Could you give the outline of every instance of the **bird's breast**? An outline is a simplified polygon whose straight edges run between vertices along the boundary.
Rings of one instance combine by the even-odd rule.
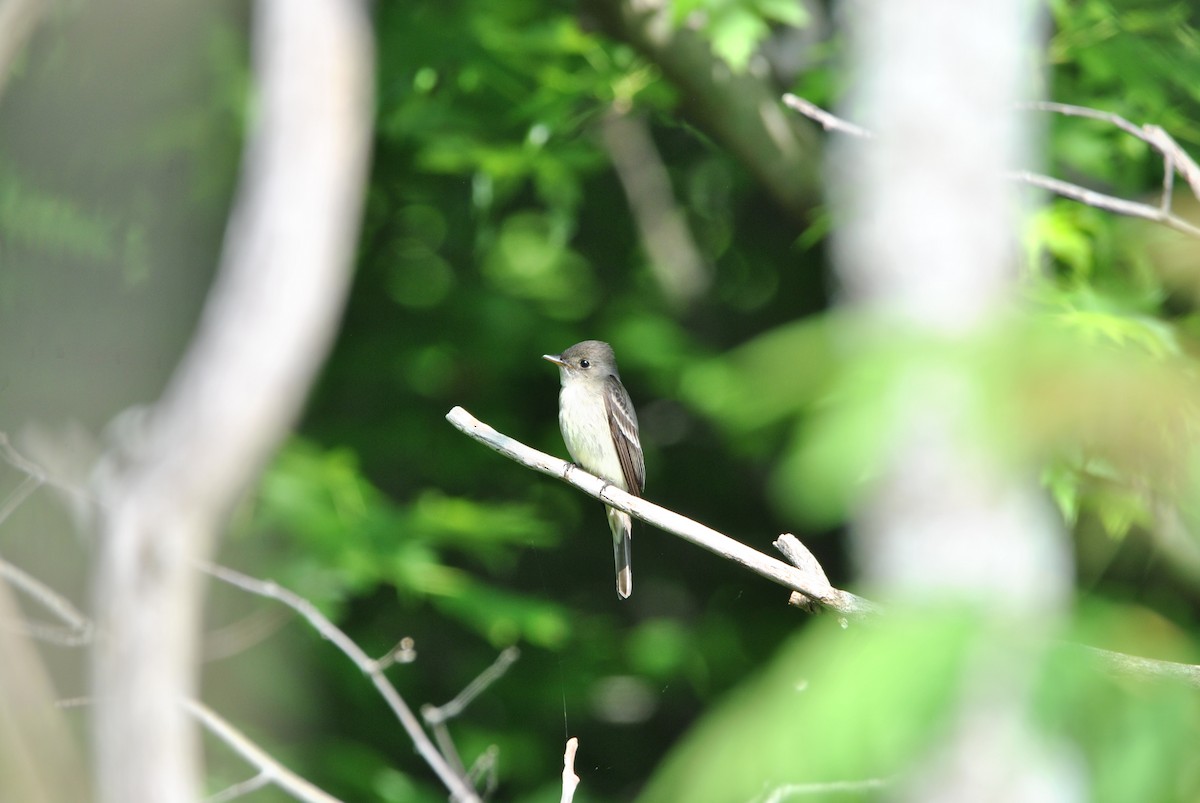
[[[560,425],[565,443],[573,461],[588,471],[623,489],[627,490],[619,458],[613,442],[603,393],[585,386],[570,385],[563,387],[560,396]]]

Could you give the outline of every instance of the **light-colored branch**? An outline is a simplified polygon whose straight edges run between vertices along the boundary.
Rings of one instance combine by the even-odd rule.
[[[228,722],[199,701],[186,701],[183,707],[211,733],[217,737],[260,772],[251,782],[254,787],[261,786],[257,779],[264,777],[296,799],[310,803],[340,803],[339,799],[330,795],[282,765]],[[240,795],[251,789],[241,789]]]
[[[508,647],[499,654],[491,666],[482,672],[456,696],[450,701],[440,706],[426,705],[421,709],[422,716],[429,725],[441,724],[459,715],[475,698],[503,676],[520,657],[520,650],[516,647]]]
[[[789,784],[775,788],[764,800],[763,803],[779,803],[796,798],[817,796],[822,799],[830,795],[851,795],[860,796],[867,792],[877,791],[889,788],[894,782],[884,779],[866,779],[855,781],[838,781]]]
[[[825,131],[832,131],[862,138],[873,138],[874,134],[866,129],[838,117],[805,99],[787,92],[783,97],[783,101],[787,106],[820,124]]]
[[[873,601],[833,587],[814,555],[792,534],[782,534],[773,545],[795,564],[795,568],[780,564],[784,570],[759,571],[759,566],[779,562],[702,525],[648,501],[625,493],[572,464],[539,451],[497,431],[476,419],[462,407],[454,407],[446,417],[456,428],[493,450],[524,466],[560,479],[608,505],[619,508],[641,520],[738,563],[796,592],[789,603],[806,610],[813,611],[813,602],[834,612],[853,617],[863,617],[885,613],[885,608]],[[1144,658],[1091,647],[1082,647],[1107,670],[1153,679],[1174,679],[1200,689],[1200,666]]]
[[[564,767],[562,775],[562,794],[559,803],[572,803],[574,795],[580,781],[579,777],[575,774],[574,764],[578,746],[578,740],[575,736],[567,740],[564,755]]]
[[[1122,215],[1156,222],[1194,238],[1200,239],[1200,228],[1192,224],[1161,206],[1155,206],[1119,198],[1102,193],[1062,180],[1028,171],[1011,171],[1004,173],[1007,177],[1079,202],[1089,206]]]
[[[771,557],[708,527],[642,498],[634,496],[587,472],[578,466],[534,449],[477,420],[462,407],[455,407],[446,416],[447,420],[459,430],[503,455],[534,470],[561,479],[606,504],[626,512],[645,522],[737,563],[774,582],[811,599],[823,606],[844,614],[854,616],[869,612],[855,606],[853,595],[830,594],[828,581],[809,576],[797,568]]]
[[[212,554],[226,515],[288,432],[331,343],[350,278],[366,175],[373,108],[373,41],[364,2],[352,0],[258,0],[252,22],[256,106],[235,203],[226,232],[219,268],[194,337],[160,399],[121,432],[93,474],[99,551],[93,582],[98,638],[93,654],[92,681],[96,703],[92,739],[98,803],[192,803],[200,784],[197,730],[177,701],[196,697],[203,580],[191,564]]]
[[[384,673],[384,662],[373,659],[347,635],[327,618],[308,600],[273,582],[259,580],[226,567],[201,563],[198,568],[212,576],[245,591],[281,602],[302,615],[319,634],[343,652],[370,679],[389,706],[413,742],[416,749],[457,801],[464,803],[478,803],[478,798],[462,777],[452,768],[426,734],[415,715]]]
[[[1200,228],[1172,212],[1171,193],[1176,170],[1187,180],[1194,194],[1200,199],[1200,167],[1162,128],[1155,126],[1140,127],[1117,115],[1088,108],[1049,102],[1018,104],[1021,109],[1044,111],[1105,121],[1148,144],[1163,156],[1164,164],[1163,192],[1158,206],[1128,200],[1095,191],[1076,184],[1026,170],[1007,171],[1004,175],[1010,179],[1116,214],[1148,220],[1157,223],[1194,238],[1200,239]],[[782,99],[788,107],[819,123],[827,130],[862,138],[872,138],[874,133],[862,127],[844,120],[806,100],[786,93]]]
[[[14,629],[39,640],[67,647],[77,647],[91,642],[93,634],[93,625],[69,600],[23,570],[0,558],[0,579],[6,580],[15,589],[22,592],[60,620],[62,624],[58,626],[21,621],[12,625]]]
[[[259,790],[271,784],[273,779],[265,772],[260,772],[253,777],[241,782],[232,785],[208,797],[204,803],[225,803]]]
[[[772,543],[807,579],[806,584],[818,596],[814,597],[794,591],[788,603],[809,612],[815,612],[816,605],[822,605],[836,611],[858,615],[879,614],[883,612],[882,608],[869,600],[832,586],[819,562],[807,547],[794,535],[786,532]],[[832,604],[821,603],[820,600],[830,600]]]
[[[1087,118],[1109,123],[1150,146],[1164,156],[1164,205],[1169,209],[1169,191],[1171,184],[1170,178],[1177,171],[1182,175],[1196,197],[1200,200],[1200,167],[1164,129],[1155,125],[1138,126],[1120,115],[1086,107],[1049,101],[1038,101],[1018,104],[1018,108],[1033,111],[1043,111],[1068,116]]]
[[[501,652],[495,661],[452,699],[441,706],[426,705],[421,708],[421,715],[431,730],[443,756],[455,767],[460,775],[474,777],[476,769],[482,771],[494,767],[494,756],[489,760],[486,754],[477,760],[469,776],[445,724],[451,719],[460,715],[475,698],[503,676],[519,657],[520,651],[516,646],[510,646]]]
[[[31,494],[41,486],[42,480],[33,476],[27,476],[19,486],[11,492],[0,507],[0,525],[4,522]]]
[[[1100,664],[1105,670],[1113,674],[1130,676],[1139,678],[1178,681],[1195,688],[1200,688],[1200,666],[1134,656],[1084,645],[1073,645]]]

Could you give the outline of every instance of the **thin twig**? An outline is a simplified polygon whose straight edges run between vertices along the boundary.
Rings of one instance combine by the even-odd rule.
[[[422,708],[422,715],[428,725],[440,724],[459,715],[475,698],[503,676],[520,657],[520,649],[514,646],[510,646],[501,652],[490,666],[482,672],[457,695],[450,701],[440,706],[427,705]]]
[[[417,656],[414,639],[409,636],[404,636],[383,656],[375,661],[381,672],[396,664],[406,664],[414,662]]]
[[[6,461],[29,477],[35,479],[40,483],[46,481],[46,472],[42,467],[26,458],[13,447],[7,433],[0,431],[0,452]]]
[[[282,765],[228,722],[199,701],[185,701],[184,706],[202,725],[260,771],[257,777],[266,776],[276,785],[297,799],[311,803],[340,803],[339,799],[330,795]],[[228,796],[220,799],[229,800]]]
[[[30,495],[42,485],[42,480],[31,475],[27,475],[23,481],[9,495],[0,507],[0,525],[4,522]]]
[[[479,803],[479,798],[462,776],[453,769],[422,728],[417,718],[384,674],[379,662],[371,658],[347,635],[327,618],[308,600],[273,582],[259,580],[231,569],[213,564],[201,563],[197,567],[214,577],[251,593],[277,600],[290,607],[306,619],[319,634],[340,649],[372,682],[393,711],[413,742],[417,750],[457,801],[464,803]]]
[[[1171,178],[1177,170],[1184,177],[1196,197],[1200,199],[1200,167],[1161,126],[1148,124],[1140,126],[1117,114],[1080,106],[1049,101],[1038,101],[1018,104],[1016,108],[1034,111],[1044,111],[1069,116],[1081,117],[1106,122],[1149,145],[1164,156],[1164,206],[1169,209],[1170,190],[1173,185]]]
[[[818,123],[827,131],[834,131],[862,138],[873,138],[874,134],[866,129],[837,117],[807,100],[790,93],[783,95],[783,100],[786,105]]]
[[[68,647],[77,647],[91,642],[94,630],[92,623],[68,600],[42,582],[11,563],[0,559],[0,578],[7,580],[10,585],[36,602],[63,622],[62,626],[20,622],[16,627],[19,631],[46,642]]]
[[[1159,223],[1189,236],[1200,239],[1200,228],[1162,208],[1119,198],[1094,191],[1072,183],[1028,171],[1011,171],[1004,174],[1009,178],[1043,189],[1090,206],[1126,216],[1144,219]]]
[[[741,565],[766,578],[843,614],[856,616],[867,612],[853,606],[853,600],[839,595],[821,594],[819,580],[806,575],[798,569],[752,548],[708,527],[639,497],[635,497],[573,464],[531,448],[479,421],[461,407],[455,407],[446,416],[448,421],[465,434],[513,460],[550,476],[557,477],[610,506],[629,513],[639,519]]]
[[[447,721],[459,715],[475,698],[506,673],[508,669],[519,657],[520,652],[517,647],[512,646],[502,651],[492,664],[482,672],[450,701],[441,706],[427,705],[421,707],[421,715],[431,730],[443,756],[456,767],[461,776],[471,778],[473,773],[468,773],[446,726]]]
[[[789,784],[775,788],[763,803],[780,803],[791,798],[806,796],[823,796],[837,794],[851,794],[860,795],[866,792],[886,789],[892,782],[885,779],[866,779],[855,781],[816,782]]]
[[[480,795],[484,800],[488,800],[498,787],[498,773],[499,747],[492,743],[475,760],[467,773],[467,778],[475,788],[480,790]]]
[[[1071,116],[1091,119],[1109,123],[1119,128],[1134,137],[1153,145],[1144,130],[1140,127],[1117,114],[1092,108],[1052,101],[1032,101],[1015,104],[1017,109],[1031,111],[1043,111],[1066,116]]]
[[[1178,172],[1185,178],[1195,195],[1200,199],[1200,166],[1159,126],[1138,126],[1118,115],[1084,107],[1052,102],[1018,103],[1018,109],[1043,111],[1104,121],[1148,144],[1163,156],[1164,170],[1162,197],[1158,206],[1131,201],[1095,191],[1073,183],[1025,170],[1007,171],[1004,177],[1113,213],[1152,221],[1194,238],[1200,239],[1200,228],[1172,212],[1171,201],[1174,173]],[[784,94],[784,104],[817,122],[827,130],[863,138],[872,138],[874,132],[844,120],[808,101],[791,94]]]
[[[1200,687],[1200,666],[1140,657],[1101,649],[1085,645],[1071,645],[1099,663],[1112,674],[1155,679],[1181,681],[1193,687]]]
[[[246,795],[265,787],[272,782],[270,775],[265,772],[260,772],[254,777],[232,785],[219,792],[208,797],[205,803],[224,803]]]

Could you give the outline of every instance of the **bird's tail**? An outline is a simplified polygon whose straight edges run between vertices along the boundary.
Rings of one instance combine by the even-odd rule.
[[[616,576],[616,587],[618,596],[622,599],[628,598],[632,591],[631,554],[631,542],[632,520],[628,514],[613,508],[608,508],[607,515],[613,539]]]

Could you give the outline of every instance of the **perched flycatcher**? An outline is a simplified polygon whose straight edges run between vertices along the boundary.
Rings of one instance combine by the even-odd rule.
[[[620,380],[613,350],[609,344],[590,339],[574,345],[558,355],[543,355],[545,359],[559,366],[561,381],[559,418],[562,435],[572,460],[587,471],[636,496],[641,496],[644,489],[645,471],[636,415],[629,396]],[[614,543],[617,594],[621,598],[629,598],[632,588],[631,561],[631,516],[610,506],[606,511]]]

